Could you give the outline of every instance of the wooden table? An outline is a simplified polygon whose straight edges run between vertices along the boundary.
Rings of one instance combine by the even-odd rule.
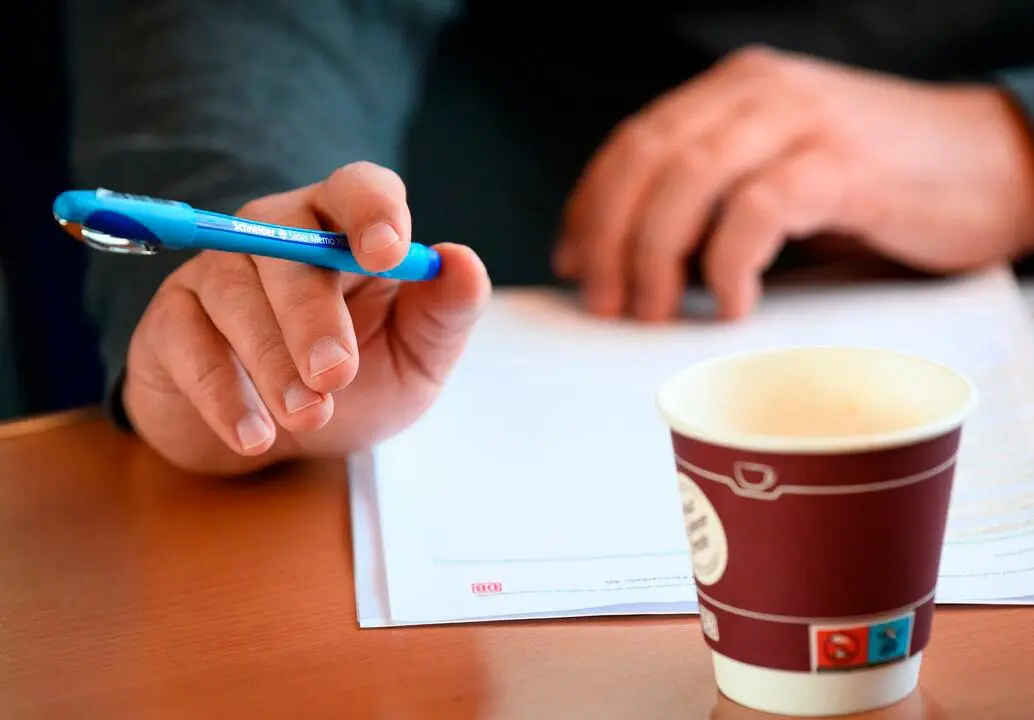
[[[356,628],[345,476],[341,461],[296,467],[245,480],[229,481],[190,477],[171,470],[135,440],[119,436],[95,417],[75,414],[0,427],[0,718],[177,718],[339,718],[545,720],[727,720],[765,717],[718,698],[697,623],[692,619],[637,619],[565,621],[361,631]],[[1034,717],[1034,608],[1029,609],[945,609],[938,614],[918,693],[896,707],[865,717],[1012,720]]]

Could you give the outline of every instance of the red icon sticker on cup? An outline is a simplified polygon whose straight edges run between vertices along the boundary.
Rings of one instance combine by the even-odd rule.
[[[859,627],[824,630],[818,631],[816,637],[817,669],[824,670],[844,669],[866,665],[868,654],[867,642],[868,638],[868,629],[865,625]]]

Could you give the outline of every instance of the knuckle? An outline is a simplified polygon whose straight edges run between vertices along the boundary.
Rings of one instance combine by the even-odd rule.
[[[715,168],[722,166],[723,158],[728,157],[727,144],[723,137],[711,139],[704,142],[694,143],[684,148],[678,153],[676,170],[683,176],[691,178],[698,178],[705,177],[713,172]]]
[[[306,196],[311,194],[311,185],[293,190],[266,195],[252,200],[244,204],[237,212],[237,216],[248,219],[269,222],[276,222],[288,224],[308,224],[305,220],[299,222],[299,217],[309,214],[304,210],[306,203]]]
[[[830,180],[827,173],[823,172],[821,165],[813,155],[799,157],[796,162],[787,168],[780,180],[781,191],[786,201],[799,203],[809,201],[821,195],[822,185]]]
[[[183,329],[195,321],[198,309],[196,301],[187,289],[166,283],[161,286],[144,312],[131,337],[127,350],[126,362],[128,372],[156,391],[163,393],[175,391],[175,385],[168,377],[168,361],[163,350],[181,334]]]
[[[405,195],[406,188],[403,180],[394,170],[369,161],[357,161],[348,164],[334,171],[328,180],[328,188],[335,189],[344,186],[356,186],[370,189],[387,191],[393,194]]]
[[[729,57],[728,66],[730,70],[750,77],[763,78],[769,82],[791,79],[793,74],[792,70],[794,63],[783,53],[768,46],[760,44],[751,44],[736,51]]]
[[[641,117],[634,116],[623,121],[616,127],[611,135],[611,139],[597,160],[596,164],[606,163],[612,169],[616,163],[618,167],[625,167],[627,163],[640,162],[646,158],[657,155],[663,146],[663,139],[658,129]]]
[[[270,300],[282,315],[289,316],[303,325],[330,315],[337,317],[338,308],[344,305],[340,282],[336,273],[323,272],[320,268],[302,268],[297,281],[289,284],[278,284],[271,293]]]
[[[288,290],[277,296],[274,301],[278,316],[291,318],[293,330],[289,335],[292,339],[292,346],[299,342],[313,342],[320,337],[331,336],[340,338],[347,335],[347,311],[339,290],[332,289],[324,293],[322,287],[311,286],[305,289]],[[294,349],[301,353],[308,352],[308,347]],[[386,291],[390,286],[385,285]]]
[[[203,311],[200,307],[194,295],[187,289],[177,286],[163,288],[157,293],[145,316],[145,323],[150,329],[151,341],[160,341],[175,334],[175,329],[179,326],[189,326],[203,320]]]
[[[283,317],[290,317],[292,322],[299,331],[296,336],[317,338],[327,335],[337,336],[341,334],[343,323],[340,310],[321,298],[297,294],[289,296],[283,299],[278,309],[278,313]]]
[[[239,383],[232,361],[228,356],[220,356],[207,355],[195,358],[191,374],[186,378],[187,387],[185,388],[187,395],[211,401],[218,401],[228,393],[236,391]]]
[[[759,220],[766,221],[774,221],[781,217],[785,203],[781,189],[771,182],[759,181],[747,185],[738,195],[735,211],[744,213]]]
[[[258,333],[251,339],[251,354],[255,372],[272,372],[278,374],[285,374],[290,372],[290,364],[288,354],[281,335],[276,331],[271,329],[264,332]]]
[[[741,122],[728,129],[712,133],[702,140],[690,143],[681,150],[677,158],[681,172],[685,175],[696,178],[740,172],[744,160],[755,156],[759,149],[769,144],[768,137],[772,131],[763,123]]]
[[[620,126],[616,136],[615,147],[618,151],[618,155],[624,157],[653,156],[659,153],[664,145],[664,138],[653,125],[640,118],[634,118],[625,122]]]
[[[202,275],[202,282],[206,289],[217,302],[235,304],[248,301],[254,294],[259,282],[254,268],[250,260],[244,256],[227,255],[211,265]]]
[[[148,337],[144,342],[150,342],[156,349],[167,348],[179,338],[194,332],[209,320],[197,299],[189,290],[181,287],[170,287],[159,292],[147,314]],[[186,385],[183,389],[190,394],[197,392],[203,397],[215,397],[234,381],[232,363],[229,354],[209,353],[182,353],[176,357],[176,361],[183,363],[181,375]],[[165,353],[158,351],[156,355],[163,364],[170,360]]]
[[[776,53],[768,46],[757,43],[752,43],[738,49],[729,56],[729,65],[746,70],[757,70],[766,68],[776,60]]]
[[[425,317],[426,321],[422,323],[417,334],[422,344],[437,345],[448,343],[453,340],[462,333],[462,329],[457,328],[457,323],[450,323],[445,321],[434,313],[427,313]]]
[[[341,175],[360,176],[372,174],[379,174],[391,171],[386,168],[371,161],[361,160],[346,164],[335,171],[334,175]]]
[[[265,208],[267,204],[266,198],[258,198],[247,202],[239,208],[236,215],[243,218],[253,218],[262,217],[265,213]]]

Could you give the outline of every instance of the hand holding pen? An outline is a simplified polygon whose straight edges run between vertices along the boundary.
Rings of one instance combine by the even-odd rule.
[[[176,247],[208,248],[180,266],[161,285],[136,328],[130,344],[122,400],[128,416],[137,432],[166,458],[190,470],[219,473],[246,472],[285,458],[343,455],[366,448],[406,427],[433,402],[489,295],[490,285],[484,266],[471,249],[446,243],[428,249],[411,242],[411,219],[403,183],[395,173],[367,162],[344,166],[321,183],[252,201],[233,218],[215,215],[173,202],[161,223],[153,212],[137,214],[121,195],[102,194],[96,206],[87,197],[70,195],[55,202],[55,215],[92,246],[136,253]],[[187,211],[195,213],[191,237],[175,217]],[[73,200],[90,208],[76,218]]]

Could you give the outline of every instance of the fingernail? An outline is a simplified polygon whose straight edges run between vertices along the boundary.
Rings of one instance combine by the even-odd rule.
[[[242,449],[247,450],[263,445],[268,441],[272,433],[271,429],[260,415],[256,413],[251,413],[238,422],[236,429],[238,439]]]
[[[310,371],[310,376],[315,377],[326,372],[343,363],[349,358],[350,354],[340,342],[331,337],[325,337],[316,341],[311,349],[309,357]]]
[[[399,235],[391,225],[387,223],[378,223],[368,227],[361,233],[359,245],[362,253],[367,254],[380,251],[400,241]]]
[[[294,380],[284,394],[284,403],[286,411],[290,414],[296,413],[320,403],[323,399],[321,395],[313,391],[307,387],[299,380]]]

